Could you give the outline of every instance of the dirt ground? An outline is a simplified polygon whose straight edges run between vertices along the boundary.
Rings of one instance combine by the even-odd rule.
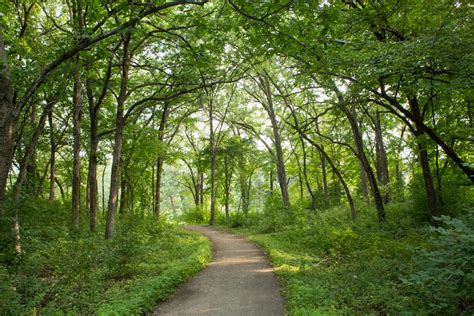
[[[202,226],[186,226],[187,229],[199,232],[206,236],[212,242],[213,250],[213,260],[207,267],[187,283],[180,287],[175,296],[168,301],[157,306],[152,315],[224,315],[228,316],[241,315],[249,316],[284,315],[283,299],[280,294],[280,288],[268,259],[262,251],[256,245],[242,237]]]

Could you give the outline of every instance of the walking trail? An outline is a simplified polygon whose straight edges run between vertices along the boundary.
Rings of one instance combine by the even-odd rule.
[[[203,233],[213,244],[213,261],[202,271],[189,282],[178,289],[177,293],[172,299],[157,306],[152,315],[223,315],[227,316],[242,315],[248,316],[255,315],[261,316],[270,315],[284,315],[283,301],[280,292],[278,283],[268,259],[262,251],[256,245],[237,235],[215,230],[201,226],[187,226],[186,229]]]

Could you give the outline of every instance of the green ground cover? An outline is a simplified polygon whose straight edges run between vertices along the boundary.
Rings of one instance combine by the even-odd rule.
[[[86,233],[87,227],[75,232],[64,219],[68,218],[69,208],[60,204],[37,201],[24,201],[15,205],[19,210],[21,225],[22,255],[15,255],[9,231],[11,225],[6,221],[2,222],[0,269],[0,315],[92,315],[140,315],[149,310],[158,302],[173,294],[177,286],[185,281],[210,261],[210,248],[208,240],[198,234],[186,231],[176,226],[137,216],[120,218],[114,240],[104,240],[102,233],[94,234]],[[97,229],[102,232],[102,226]]]
[[[227,227],[255,241],[269,254],[282,285],[288,315],[425,315],[452,314],[471,315],[474,311],[474,211],[457,219],[441,217],[436,228],[427,224],[417,224],[410,212],[411,204],[393,204],[387,210],[389,221],[378,225],[369,214],[374,214],[372,210],[362,211],[357,224],[352,225],[347,217],[349,211],[339,207],[316,213],[289,211],[285,216],[280,212],[266,211],[259,214],[249,214],[248,218],[236,215],[229,220]]]

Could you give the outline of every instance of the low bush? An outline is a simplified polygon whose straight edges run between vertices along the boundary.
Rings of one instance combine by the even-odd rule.
[[[447,216],[436,218],[440,223],[440,227],[432,227],[433,235],[429,249],[417,249],[414,258],[415,267],[413,273],[400,279],[407,285],[407,291],[420,298],[420,303],[432,314],[453,314],[462,313],[466,315],[474,315],[474,210],[462,219],[454,219]]]

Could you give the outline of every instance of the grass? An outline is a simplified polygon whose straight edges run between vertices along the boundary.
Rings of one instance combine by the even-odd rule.
[[[374,315],[397,314],[427,314],[420,299],[415,295],[408,293],[404,284],[400,281],[400,277],[413,269],[413,247],[428,247],[429,230],[427,225],[415,226],[409,216],[402,216],[404,211],[392,205],[387,211],[389,222],[382,225],[376,224],[370,209],[361,212],[358,223],[353,226],[347,218],[349,212],[344,208],[336,208],[316,214],[295,215],[291,225],[280,225],[276,230],[269,226],[279,222],[273,218],[269,220],[262,216],[255,216],[248,222],[243,221],[243,226],[232,230],[247,237],[260,245],[271,258],[277,275],[281,282],[286,303],[286,307],[288,315]]]
[[[15,205],[19,211],[23,251],[21,256],[14,255],[9,216],[3,217],[0,226],[0,315],[26,315],[30,314],[53,315],[141,315],[150,310],[159,302],[173,294],[178,285],[184,282],[207,264],[210,260],[211,251],[208,240],[200,235],[154,219],[129,216],[119,220],[114,239],[105,241],[102,234],[104,222],[102,218],[97,233],[92,234],[87,231],[87,219],[83,218],[84,227],[77,231],[69,226],[69,208],[60,204],[38,201],[25,200]]]

